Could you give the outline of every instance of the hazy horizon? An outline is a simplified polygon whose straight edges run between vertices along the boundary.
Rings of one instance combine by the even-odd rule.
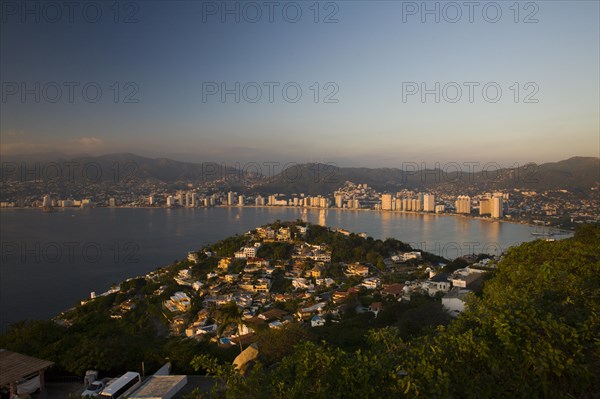
[[[164,156],[131,152],[116,152],[96,154],[82,153],[75,153],[48,152],[44,153],[20,154],[3,155],[5,162],[27,161],[53,161],[63,158],[67,159],[104,157],[128,155],[156,160],[165,159],[187,163],[212,163],[223,164],[230,167],[240,164],[241,168],[250,163],[266,166],[273,163],[273,167],[281,168],[285,165],[291,165],[315,163],[331,164],[343,168],[367,168],[371,169],[386,168],[396,168],[401,169],[405,166],[413,169],[417,163],[420,169],[428,169],[443,168],[455,162],[466,172],[470,170],[475,171],[480,171],[484,165],[498,165],[503,168],[521,167],[531,163],[541,164],[565,161],[574,158],[594,158],[600,160],[600,157],[594,156],[589,157],[578,155],[574,155],[564,159],[555,159],[538,162],[526,160],[509,163],[501,163],[491,159],[470,158],[472,159],[446,161],[421,159],[400,159],[394,164],[378,164],[374,162],[362,164],[352,163],[340,163],[324,159],[312,159],[308,160],[300,158],[280,159],[275,158],[262,160],[250,159],[201,159],[192,157]]]

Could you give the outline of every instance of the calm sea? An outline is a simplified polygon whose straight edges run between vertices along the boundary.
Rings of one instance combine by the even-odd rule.
[[[143,274],[186,256],[187,252],[232,235],[244,233],[256,227],[279,219],[283,221],[302,219],[313,223],[342,228],[358,233],[364,232],[376,238],[393,237],[411,244],[415,247],[450,258],[474,252],[496,253],[512,245],[533,239],[531,227],[521,225],[449,216],[408,214],[384,212],[331,210],[324,211],[287,208],[235,208],[159,209],[96,208],[92,209],[61,209],[54,213],[44,213],[37,209],[1,211],[0,318],[0,329],[4,330],[9,324],[22,319],[47,319],[88,297],[91,291],[101,293],[112,285],[129,277]]]

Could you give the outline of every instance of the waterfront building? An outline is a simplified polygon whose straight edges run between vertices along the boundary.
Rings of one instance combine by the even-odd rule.
[[[175,205],[175,198],[173,196],[169,195],[166,200],[166,205],[170,207]]]
[[[457,200],[455,202],[456,213],[465,214],[470,214],[471,212],[471,199],[470,197],[465,195],[460,195],[462,196],[458,196]]]
[[[43,207],[51,207],[52,205],[52,200],[50,196],[51,195],[46,195],[43,197],[42,206]]]
[[[383,194],[381,197],[381,209],[384,210],[392,210],[392,203],[393,199],[391,194]]]
[[[399,198],[398,197],[395,201],[395,209],[400,211],[403,210],[404,210],[403,205],[403,200]]]
[[[501,196],[494,196],[491,201],[491,217],[496,218],[502,218],[504,209],[503,204],[503,197]]]
[[[483,198],[481,199],[480,200],[480,205],[479,214],[482,215],[491,214],[492,210],[492,202],[491,198]]]
[[[433,194],[425,194],[423,197],[423,203],[424,205],[423,210],[426,212],[431,212],[435,211],[435,198]]]

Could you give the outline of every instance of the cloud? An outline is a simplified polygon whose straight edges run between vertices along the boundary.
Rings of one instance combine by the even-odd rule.
[[[22,130],[11,129],[7,130],[0,132],[0,137],[9,138],[13,138],[20,137],[25,135],[25,132]]]
[[[35,139],[29,141],[23,140],[25,134],[21,132],[6,131],[1,133],[2,143],[0,147],[0,153],[4,155],[11,155],[30,154],[46,152],[62,152],[74,154],[83,153],[100,153],[107,150],[104,140],[96,137],[82,137],[61,141],[54,140],[50,141],[46,141]],[[15,139],[19,139],[17,142]]]
[[[100,147],[104,146],[104,141],[101,139],[94,137],[83,137],[73,140],[73,145],[75,146],[90,147],[94,148],[95,147]]]

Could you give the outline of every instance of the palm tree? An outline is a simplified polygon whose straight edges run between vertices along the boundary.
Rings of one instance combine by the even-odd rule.
[[[238,330],[238,340],[240,348],[240,352],[244,351],[242,345],[240,337],[241,327],[243,323],[243,312],[237,305],[234,301],[230,301],[221,307],[219,311],[219,324],[217,332],[220,337],[224,331],[231,323],[236,323]]]

